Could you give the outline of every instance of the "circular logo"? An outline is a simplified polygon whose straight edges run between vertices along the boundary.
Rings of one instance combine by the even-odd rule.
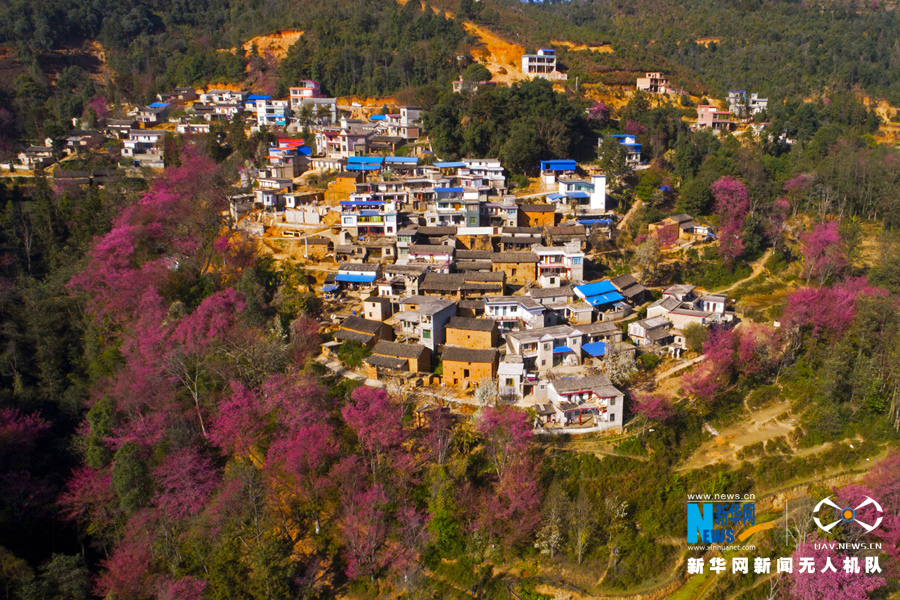
[[[866,498],[862,503],[855,507],[841,507],[831,501],[830,497],[822,499],[816,506],[813,512],[814,516],[814,521],[819,528],[826,532],[830,532],[837,524],[843,522],[847,523],[852,522],[856,523],[868,532],[870,532],[879,526],[883,518],[882,514],[883,510],[879,503],[870,497],[866,496]],[[874,524],[868,524],[856,518],[856,515],[859,510],[869,505],[873,506],[879,515]],[[836,510],[840,517],[824,526],[817,514],[824,506],[828,506]]]

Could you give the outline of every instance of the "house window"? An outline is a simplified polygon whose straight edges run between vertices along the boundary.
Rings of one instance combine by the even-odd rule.
[[[431,339],[431,331],[429,330],[423,330],[423,334],[422,335],[423,339]]]
[[[582,262],[582,258],[580,257],[574,257],[572,261],[572,264],[576,265],[580,265]]]
[[[615,415],[614,413],[610,413],[609,416],[609,421],[615,421]]]
[[[612,398],[610,401],[610,406],[615,406],[616,404],[616,398]]]
[[[469,378],[470,374],[470,373],[468,369],[464,369],[463,372],[463,374],[465,378]]]
[[[513,387],[514,386],[514,382],[513,378],[506,378],[505,385],[505,386],[509,387]]]

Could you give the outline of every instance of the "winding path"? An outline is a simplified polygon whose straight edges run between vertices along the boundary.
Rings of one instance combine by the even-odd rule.
[[[753,263],[753,269],[751,275],[743,279],[737,281],[723,289],[717,290],[713,293],[725,293],[734,289],[742,284],[755,278],[762,273],[765,268],[765,264],[772,255],[773,251],[773,248],[769,248],[758,260]]]

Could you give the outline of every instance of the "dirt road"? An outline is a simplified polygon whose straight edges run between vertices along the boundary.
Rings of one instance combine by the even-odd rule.
[[[761,274],[765,268],[765,264],[772,255],[774,249],[770,248],[764,253],[765,254],[753,263],[753,269],[751,275],[732,284],[724,289],[716,290],[715,293],[726,293],[736,288],[744,283],[753,279]]]

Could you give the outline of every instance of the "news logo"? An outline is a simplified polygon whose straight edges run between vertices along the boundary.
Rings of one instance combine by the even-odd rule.
[[[831,501],[830,497],[826,497],[817,504],[813,511],[815,524],[823,531],[829,532],[840,523],[855,523],[870,533],[881,524],[883,517],[883,510],[881,506],[877,501],[870,497],[866,496],[864,501],[854,508],[849,506],[841,507]],[[825,506],[829,506],[837,511],[839,518],[827,525],[823,525],[817,513]],[[874,507],[876,513],[879,515],[873,524],[869,524],[856,517],[860,510],[870,505]]]
[[[756,524],[755,503],[733,502],[687,502],[687,543],[692,544],[732,544],[737,538],[734,528],[740,524],[751,528]]]

